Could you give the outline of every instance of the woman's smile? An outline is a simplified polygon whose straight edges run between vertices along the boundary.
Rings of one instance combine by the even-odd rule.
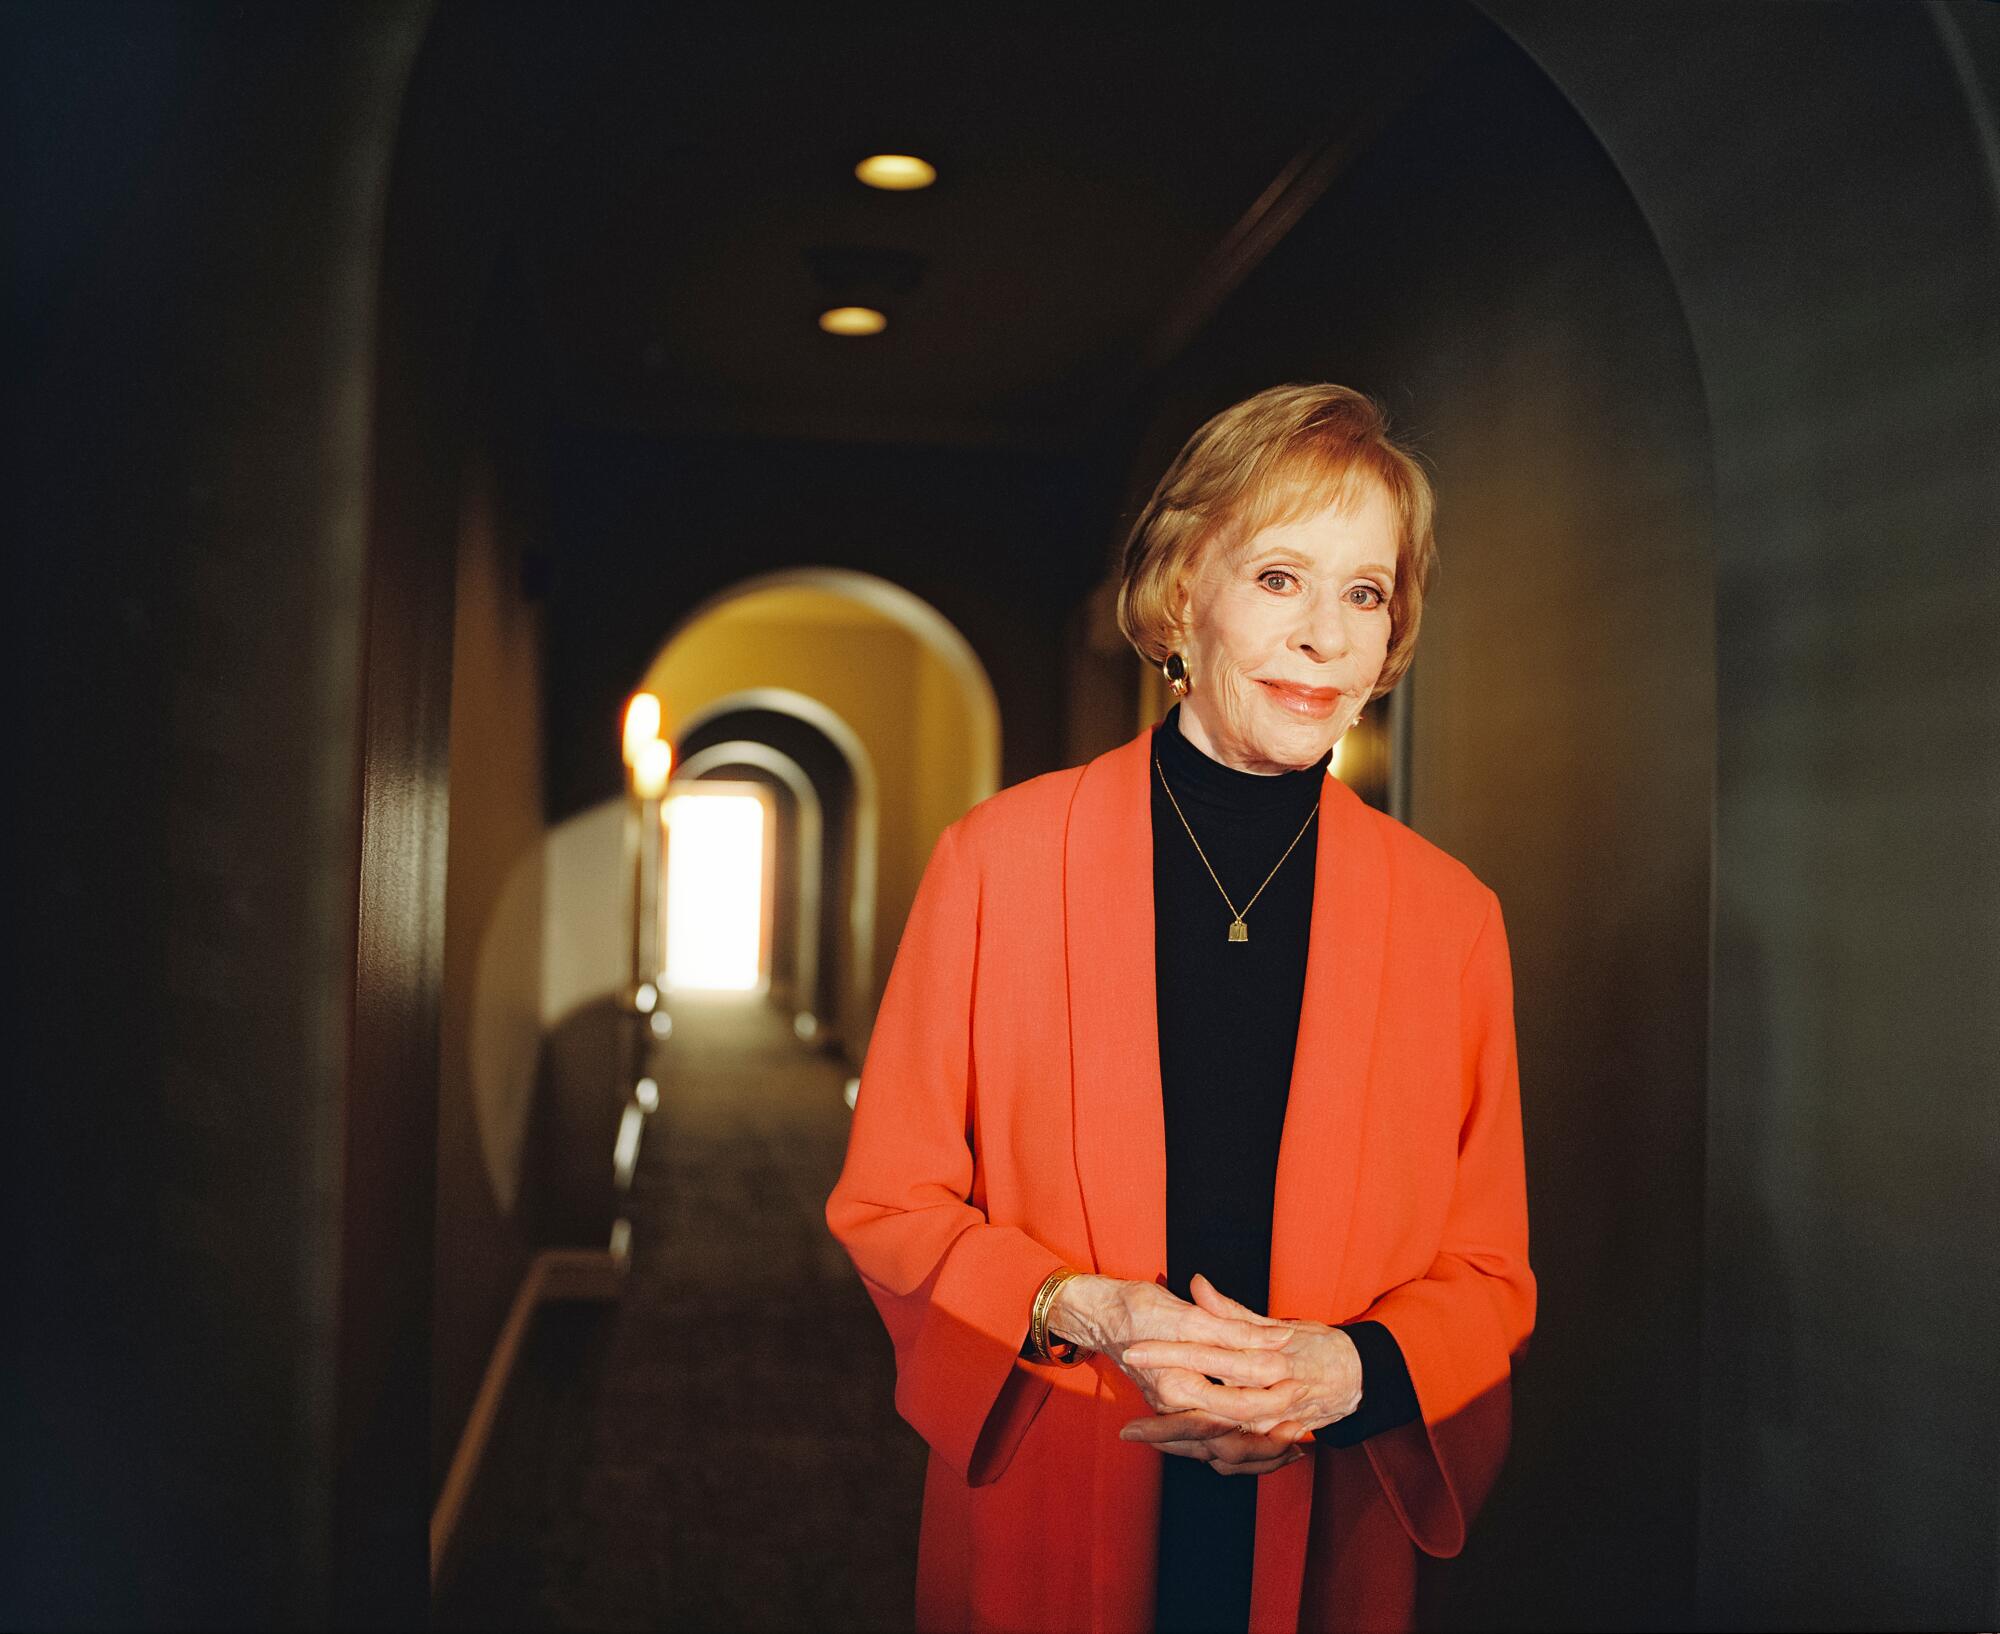
[[[1294,716],[1314,720],[1322,720],[1330,717],[1338,706],[1343,694],[1338,688],[1314,687],[1253,676],[1264,689],[1277,707]]]

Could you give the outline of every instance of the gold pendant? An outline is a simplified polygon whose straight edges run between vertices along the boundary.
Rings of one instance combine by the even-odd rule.
[[[1242,918],[1233,920],[1228,931],[1228,941],[1232,943],[1247,942],[1248,938],[1247,927]]]

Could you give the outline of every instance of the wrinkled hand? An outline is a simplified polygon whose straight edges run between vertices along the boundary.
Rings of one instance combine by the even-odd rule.
[[[1263,1432],[1200,1410],[1186,1410],[1130,1421],[1120,1432],[1120,1440],[1148,1442],[1162,1452],[1206,1461],[1220,1474],[1260,1475],[1285,1467],[1303,1457],[1309,1434],[1297,1421],[1283,1420]]]
[[[1155,1284],[1088,1274],[1073,1278],[1060,1289],[1048,1327],[1060,1338],[1072,1340],[1111,1359],[1132,1381],[1156,1412],[1174,1412],[1197,1404],[1183,1399],[1178,1380],[1164,1377],[1185,1371],[1177,1364],[1140,1365],[1127,1360],[1134,1345],[1163,1342],[1199,1346],[1236,1353],[1275,1347],[1285,1341],[1269,1324],[1201,1309]]]
[[[1122,1438],[1152,1441],[1162,1452],[1207,1460],[1223,1473],[1261,1474],[1298,1459],[1306,1427],[1277,1414],[1257,1430],[1246,1427],[1246,1419],[1210,1411],[1196,1393],[1216,1390],[1180,1354],[1229,1357],[1231,1374],[1253,1369],[1261,1378],[1270,1372],[1249,1359],[1292,1342],[1291,1325],[1272,1322],[1231,1301],[1225,1311],[1212,1302],[1222,1298],[1200,1277],[1193,1291],[1211,1295],[1210,1305],[1190,1304],[1155,1284],[1087,1275],[1071,1279],[1060,1291],[1049,1325],[1056,1334],[1104,1354],[1130,1378],[1157,1415],[1127,1425]]]
[[[1148,1339],[1128,1347],[1122,1365],[1150,1372],[1174,1410],[1126,1425],[1122,1437],[1151,1441],[1165,1450],[1200,1456],[1216,1454],[1245,1473],[1261,1473],[1291,1460],[1265,1450],[1277,1439],[1299,1456],[1296,1443],[1310,1439],[1311,1432],[1353,1414],[1360,1404],[1363,1380],[1359,1352],[1341,1329],[1314,1322],[1274,1320],[1224,1296],[1199,1274],[1191,1284],[1197,1310],[1215,1318],[1262,1330],[1261,1343],[1220,1345],[1204,1339]],[[1204,1450],[1187,1453],[1188,1442],[1205,1443]],[[1235,1426],[1235,1432],[1217,1431],[1217,1425]]]

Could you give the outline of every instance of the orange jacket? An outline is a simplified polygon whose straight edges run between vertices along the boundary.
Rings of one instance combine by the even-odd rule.
[[[897,1356],[897,1409],[931,1447],[919,1548],[917,1618],[920,1629],[1145,1631],[1151,1627],[1160,1457],[1151,1447],[1117,1440],[1119,1426],[1150,1411],[1128,1379],[1101,1357],[1067,1370],[1020,1359],[1032,1294],[1060,1264],[1132,1279],[1165,1279],[1165,1162],[1156,1019],[1148,732],[1088,763],[1010,787],[970,811],[941,835],[912,906],[867,1055],[845,1164],[826,1213],[886,1323]],[[1400,1627],[1410,1620],[1417,1550],[1452,1556],[1496,1475],[1508,1441],[1510,1360],[1534,1324],[1509,961],[1498,898],[1465,867],[1328,776],[1322,791],[1305,993],[1275,1185],[1271,1314],[1330,1323],[1375,1319],[1397,1338],[1422,1408],[1421,1420],[1258,1478],[1251,1630]]]

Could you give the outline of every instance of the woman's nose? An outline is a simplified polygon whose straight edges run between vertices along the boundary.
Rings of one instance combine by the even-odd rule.
[[[1293,637],[1296,647],[1324,661],[1343,656],[1348,648],[1346,621],[1338,603],[1314,603],[1303,609],[1303,615]]]

